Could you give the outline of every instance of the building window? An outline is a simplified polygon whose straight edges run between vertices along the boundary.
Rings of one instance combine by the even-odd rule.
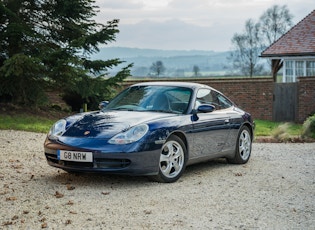
[[[285,75],[283,79],[284,82],[293,82],[294,78],[294,61],[286,61],[285,64],[285,68],[284,75]]]
[[[292,60],[284,60],[283,83],[284,82],[295,82],[297,77],[310,76],[315,76],[315,61],[313,60],[308,61]]]
[[[306,62],[302,61],[295,61],[295,76],[297,77],[301,76],[305,76],[304,71],[305,67],[304,69],[304,63]]]
[[[306,61],[306,76],[315,76],[315,61]]]

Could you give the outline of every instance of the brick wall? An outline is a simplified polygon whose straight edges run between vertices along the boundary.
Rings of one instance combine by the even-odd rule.
[[[179,81],[191,81],[208,85],[220,91],[228,97],[239,106],[239,107],[252,114],[254,119],[273,120],[273,97],[274,83],[272,78],[247,78],[243,79],[233,78],[234,79],[228,78],[224,79],[198,79],[190,80],[180,79]],[[306,118],[315,113],[315,77],[302,77],[298,78],[298,92],[297,99],[298,103],[297,108],[297,116],[295,122],[302,123],[304,122]],[[136,81],[125,81],[123,85],[125,87],[136,83],[148,81],[153,81],[151,80],[140,80]],[[172,79],[171,81],[177,81],[176,79]]]
[[[250,113],[251,113],[254,119],[273,120],[273,101],[274,83],[272,78],[243,78],[207,79],[169,79],[161,78],[161,80],[168,81],[179,81],[194,82],[208,85],[220,91],[228,97],[241,108]],[[297,99],[298,103],[296,112],[297,116],[295,122],[302,123],[304,122],[306,118],[315,113],[315,76],[310,77],[299,77],[297,82],[298,92]],[[48,96],[51,101],[58,105],[63,109],[69,107],[62,99],[60,95],[56,92],[48,92]],[[140,80],[127,80],[122,83],[122,88],[141,82],[156,81],[156,80],[138,79]]]
[[[315,77],[301,77],[299,78],[298,79],[298,102],[297,115],[298,113],[297,122],[298,122],[302,123],[307,117],[315,113]]]
[[[226,79],[203,79],[185,80],[181,79],[178,81],[191,81],[208,85],[220,91],[228,97],[241,108],[250,113],[251,113],[254,119],[272,120],[272,114],[273,92],[273,82],[272,78],[257,78],[247,79],[228,78]],[[151,81],[153,80],[141,80],[137,81],[127,81],[123,83],[125,87],[133,84],[141,82]],[[174,78],[172,81],[176,81]]]
[[[273,80],[268,78],[262,79],[226,79],[218,81],[210,81],[206,83],[208,85],[220,91],[227,96],[241,108],[250,113],[251,113],[254,118],[255,119],[272,120],[272,114],[273,92]]]

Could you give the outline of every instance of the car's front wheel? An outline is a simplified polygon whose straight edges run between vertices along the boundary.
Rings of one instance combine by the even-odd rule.
[[[245,164],[249,159],[251,154],[252,144],[252,137],[249,128],[245,126],[243,126],[240,131],[238,135],[235,152],[235,154],[234,158],[229,158],[228,161],[229,163],[240,164]]]
[[[185,145],[182,140],[178,137],[174,135],[169,138],[163,145],[160,154],[159,167],[159,171],[158,175],[152,177],[155,181],[169,183],[177,181],[185,170],[187,159],[187,150]]]

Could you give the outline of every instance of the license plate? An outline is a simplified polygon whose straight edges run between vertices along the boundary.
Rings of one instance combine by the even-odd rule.
[[[70,161],[79,162],[93,162],[93,153],[91,152],[84,152],[74,151],[62,150],[58,150],[57,153],[58,160]]]

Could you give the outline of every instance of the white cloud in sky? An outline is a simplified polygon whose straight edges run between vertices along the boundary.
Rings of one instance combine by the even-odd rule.
[[[267,0],[114,0],[110,1],[104,0],[96,0],[96,5],[100,7],[96,20],[102,23],[114,19],[120,19],[119,28],[120,32],[112,46],[121,46],[141,48],[164,49],[204,50],[225,51],[229,50],[231,45],[231,39],[235,33],[242,32],[246,20],[251,19],[257,21],[262,14],[269,8],[275,4],[282,6],[286,4],[293,17],[294,25],[315,9],[315,0],[309,0]]]

